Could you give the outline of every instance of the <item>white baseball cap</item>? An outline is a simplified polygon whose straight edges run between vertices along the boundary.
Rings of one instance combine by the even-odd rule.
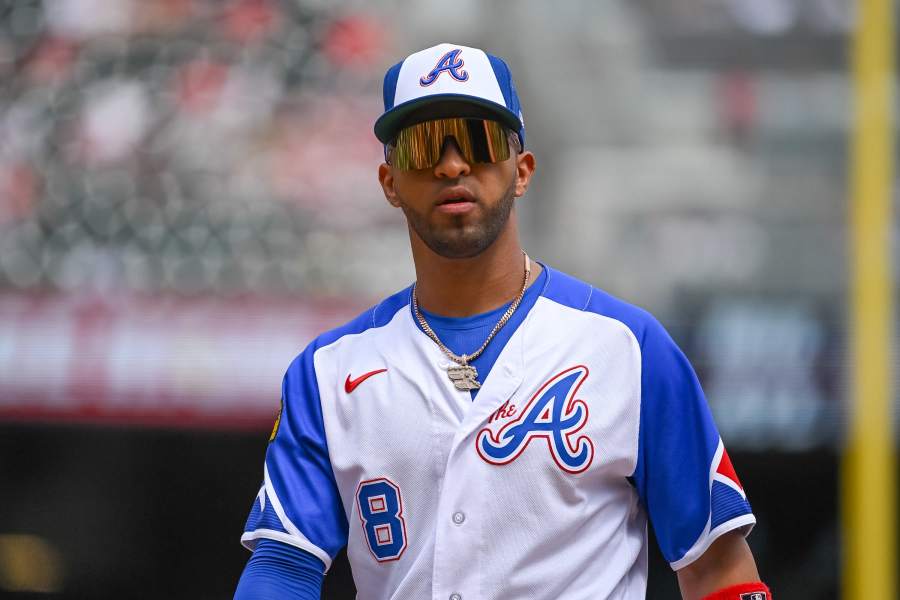
[[[523,148],[525,139],[524,124],[521,107],[508,65],[500,58],[478,49],[456,44],[443,43],[415,53],[389,68],[384,77],[383,91],[385,111],[374,123],[375,136],[383,143],[388,144],[403,127],[432,118],[468,116],[496,119],[517,133]]]

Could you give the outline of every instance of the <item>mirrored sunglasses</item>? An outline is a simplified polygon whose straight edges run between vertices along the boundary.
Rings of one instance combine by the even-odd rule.
[[[453,137],[462,155],[468,163],[494,163],[507,160],[511,153],[507,127],[494,120],[471,118],[448,118],[427,121],[406,127],[400,131],[393,145],[391,160],[392,165],[403,170],[431,168],[440,161],[443,145],[448,136]]]

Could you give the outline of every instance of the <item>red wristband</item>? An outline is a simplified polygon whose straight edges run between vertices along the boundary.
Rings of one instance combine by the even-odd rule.
[[[704,597],[703,600],[772,600],[772,596],[768,587],[763,582],[752,582],[735,585],[725,588]]]

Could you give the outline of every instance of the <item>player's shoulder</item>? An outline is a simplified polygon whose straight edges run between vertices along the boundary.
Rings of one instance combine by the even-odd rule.
[[[649,339],[661,336],[667,339],[668,335],[661,323],[647,310],[620,298],[600,288],[561,271],[548,267],[548,276],[543,297],[558,304],[617,321],[629,329],[641,346]]]
[[[397,292],[365,310],[349,321],[339,326],[324,332],[315,337],[301,353],[294,360],[291,366],[307,361],[311,361],[313,354],[322,349],[330,346],[347,337],[362,334],[373,329],[377,329],[385,326],[392,320],[398,311],[409,305],[411,296],[411,286]]]

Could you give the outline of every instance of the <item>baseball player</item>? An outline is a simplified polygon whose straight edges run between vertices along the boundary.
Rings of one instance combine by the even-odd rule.
[[[524,120],[509,68],[503,60],[475,48],[442,43],[416,53],[390,68],[384,77],[384,112],[375,124],[375,134],[385,145],[385,161],[377,171],[384,195],[407,219],[417,282],[381,302],[347,324],[316,338],[288,367],[282,386],[282,409],[266,453],[262,486],[253,503],[241,542],[253,551],[238,586],[235,598],[319,598],[322,579],[336,554],[346,546],[359,598],[459,600],[522,599],[637,599],[646,596],[648,520],[677,577],[684,599],[769,600],[744,537],[756,521],[718,433],[693,368],[660,324],[650,314],[527,256],[519,241],[515,201],[525,194],[535,168],[535,156],[525,149]]]

